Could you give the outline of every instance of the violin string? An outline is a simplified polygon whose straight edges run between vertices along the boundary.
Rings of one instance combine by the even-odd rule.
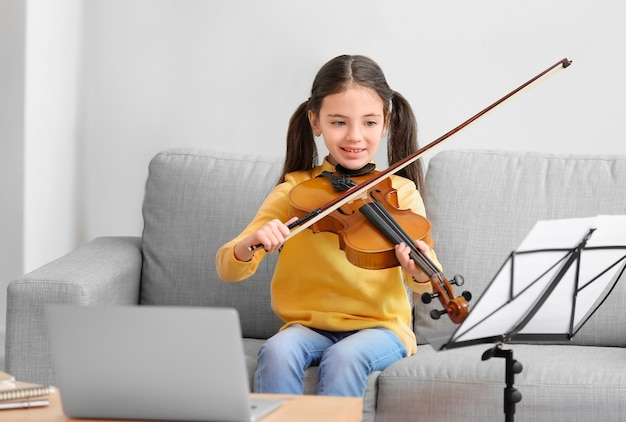
[[[411,256],[414,261],[417,259],[415,263],[428,273],[431,278],[439,273],[439,271],[423,252],[415,245],[414,241],[402,228],[379,202],[377,202],[377,208],[379,208],[385,218],[387,218],[391,227],[395,229],[406,245],[410,247],[412,252]]]
[[[411,238],[408,234],[396,221],[391,215],[374,196],[373,193],[369,193],[373,200],[360,208],[360,210],[381,232],[387,236],[389,240],[396,244],[403,242],[411,247],[411,252],[410,256],[419,267],[426,272],[430,279],[439,285],[440,293],[445,297],[452,298],[454,295],[441,272],[427,256],[416,246]]]
[[[410,247],[412,252],[411,257],[419,267],[423,269],[431,278],[439,272],[439,271],[434,265],[414,243],[410,236],[399,225],[382,205],[379,201],[376,200],[371,203],[373,208],[372,209],[376,214],[379,223],[384,224],[385,230],[381,229],[384,233],[393,237],[389,239],[396,244],[403,242]]]

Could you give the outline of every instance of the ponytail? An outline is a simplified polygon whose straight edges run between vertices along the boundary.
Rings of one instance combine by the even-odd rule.
[[[291,116],[288,127],[286,141],[286,155],[283,170],[278,181],[279,184],[285,181],[286,174],[294,171],[309,170],[313,168],[317,165],[318,157],[317,149],[308,117],[309,99],[300,105]]]
[[[402,95],[394,90],[391,101],[392,104],[389,121],[389,127],[387,151],[387,157],[390,166],[410,155],[414,153],[418,150],[417,136],[417,125],[415,116],[409,103]],[[421,158],[396,173],[413,181],[420,192],[424,197],[424,187],[423,164]]]

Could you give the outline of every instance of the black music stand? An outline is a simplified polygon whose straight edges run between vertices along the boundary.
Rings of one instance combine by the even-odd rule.
[[[515,374],[522,372],[522,365],[514,359],[512,351],[503,348],[503,344],[512,341],[570,341],[606,299],[626,270],[626,215],[602,215],[592,218],[586,218],[538,221],[516,251],[512,252],[462,323],[451,333],[429,336],[429,340],[435,351],[485,343],[497,344],[483,354],[482,361],[498,356],[506,359],[504,402],[505,421],[513,422],[516,403],[521,400],[521,394],[513,387]]]

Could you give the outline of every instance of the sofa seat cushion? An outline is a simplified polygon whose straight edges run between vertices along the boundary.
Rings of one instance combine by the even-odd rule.
[[[459,420],[502,420],[504,411],[503,390],[505,386],[505,359],[495,357],[483,362],[482,354],[494,345],[485,344],[437,352],[427,345],[420,346],[416,355],[396,362],[381,373],[378,379],[378,404],[375,421],[388,421],[399,422],[421,420],[432,422]],[[541,421],[558,420],[585,421],[620,420],[626,410],[626,372],[623,367],[626,360],[626,349],[621,348],[562,345],[531,345],[517,344],[503,346],[513,351],[513,357],[523,365],[523,371],[515,376],[514,387],[522,394],[522,401],[516,405],[516,420],[523,421],[534,420]],[[580,406],[580,403],[593,403],[593,406]]]

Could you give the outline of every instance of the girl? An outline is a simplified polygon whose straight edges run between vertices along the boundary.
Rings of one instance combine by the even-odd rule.
[[[272,308],[286,324],[260,348],[254,380],[254,391],[260,393],[303,394],[303,371],[310,366],[319,365],[318,395],[363,396],[369,375],[416,351],[416,340],[411,327],[411,305],[405,284],[418,293],[430,288],[428,276],[409,259],[409,246],[400,243],[395,250],[401,267],[379,270],[368,270],[353,266],[339,248],[337,234],[305,230],[285,242],[291,222],[289,192],[297,185],[326,171],[357,172],[371,163],[382,138],[388,136],[388,160],[392,164],[417,150],[417,132],[415,118],[408,102],[399,94],[390,89],[379,66],[368,57],[343,55],[332,59],[319,70],[312,87],[311,97],[296,109],[288,127],[285,165],[278,183],[261,206],[252,222],[236,238],[222,246],[215,257],[218,274],[224,281],[240,281],[254,273],[266,253],[280,252],[272,282]],[[393,187],[397,190],[400,207],[424,215],[424,205],[418,190],[423,184],[422,164],[417,162],[391,178]],[[323,138],[328,154],[319,166],[314,136]],[[416,241],[417,247],[439,265],[433,253],[424,241]]]

